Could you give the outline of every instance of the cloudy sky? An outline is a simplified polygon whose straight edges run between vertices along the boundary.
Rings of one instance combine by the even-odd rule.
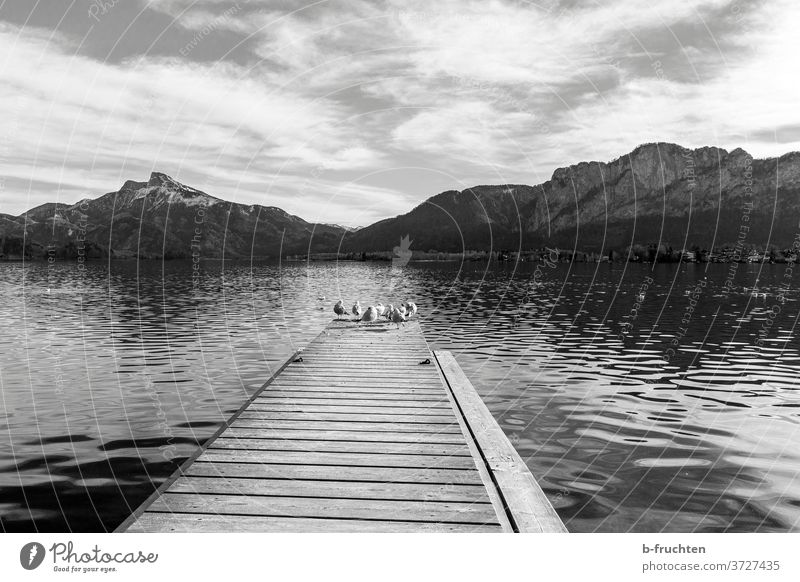
[[[688,146],[743,147],[758,158],[800,149],[800,66],[800,3],[788,1],[708,0],[657,2],[650,0],[583,0],[549,1],[463,0],[434,2],[341,0],[308,2],[262,0],[0,0],[0,212],[16,214],[46,201],[72,202],[116,190],[127,179],[146,180],[152,170],[167,173],[183,182],[228,200],[277,206],[310,220],[361,226],[405,211],[439,191],[493,183],[541,183],[557,168],[585,160],[612,160],[644,142],[669,141]]]

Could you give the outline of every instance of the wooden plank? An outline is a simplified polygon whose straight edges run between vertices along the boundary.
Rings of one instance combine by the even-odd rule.
[[[292,364],[292,368],[298,368],[309,365],[317,364],[341,366],[367,366],[371,364],[377,367],[385,367],[388,362],[393,362],[400,366],[417,367],[425,370],[429,365],[421,363],[430,358],[430,352],[414,348],[410,349],[402,346],[379,348],[366,345],[343,345],[327,347],[322,351],[313,351],[305,350]]]
[[[374,442],[354,440],[347,441],[305,440],[296,440],[261,438],[235,438],[228,430],[223,438],[216,439],[209,449],[237,449],[282,451],[335,452],[406,454],[446,456],[462,456],[471,457],[470,451],[465,444],[413,443]]]
[[[282,403],[259,400],[255,400],[248,410],[254,411],[289,412],[296,412],[305,414],[332,413],[352,415],[391,415],[397,418],[404,415],[419,416],[431,416],[452,418],[452,409],[440,408],[432,408],[424,406],[410,407],[392,405],[388,406],[372,406],[363,404],[359,405],[340,404],[336,405],[299,403]]]
[[[353,374],[370,374],[377,373],[391,377],[405,377],[409,374],[422,375],[430,373],[432,361],[430,354],[421,359],[415,358],[411,360],[399,361],[394,358],[373,357],[371,353],[366,351],[368,360],[374,360],[370,362],[366,361],[361,362],[325,360],[320,358],[304,357],[304,361],[293,365],[290,371],[301,371],[314,372],[318,370],[341,372],[349,372]],[[430,361],[430,364],[422,364],[426,361]]]
[[[320,421],[329,421],[342,422],[349,421],[363,423],[382,423],[391,422],[399,424],[406,423],[442,424],[447,425],[456,423],[454,417],[449,415],[442,415],[438,416],[414,414],[413,415],[373,414],[321,413],[309,413],[281,411],[271,412],[254,409],[251,407],[238,418],[245,419],[276,420],[297,420],[309,422]]]
[[[440,397],[446,393],[441,385],[437,389],[407,387],[400,387],[394,388],[364,385],[360,386],[342,386],[336,387],[326,386],[321,383],[307,382],[297,382],[287,383],[279,382],[274,385],[274,389],[277,391],[293,392],[298,391],[315,391],[342,394],[362,394],[394,396],[398,395],[403,396],[415,396]]]
[[[435,351],[434,355],[463,415],[504,500],[510,519],[518,532],[539,532],[562,533],[568,531],[524,462],[509,441],[451,354],[445,351]]]
[[[362,443],[370,442],[383,443],[453,444],[464,445],[464,440],[462,434],[450,433],[436,433],[398,432],[376,431],[372,432],[364,431],[351,431],[333,430],[329,431],[256,428],[237,428],[230,429],[224,433],[225,437],[236,438],[267,438],[289,440],[336,441],[356,441]]]
[[[359,392],[340,392],[325,390],[280,390],[276,389],[264,391],[257,399],[282,399],[293,401],[297,400],[309,403],[313,400],[326,400],[330,402],[352,400],[368,402],[415,402],[421,405],[432,405],[443,404],[448,407],[450,406],[446,395],[406,394],[367,393]]]
[[[307,518],[228,515],[147,513],[128,529],[129,532],[154,532],[159,533],[182,532],[222,532],[226,533],[233,532],[315,533],[334,532],[380,533],[385,532],[450,533],[498,533],[502,531],[499,526],[493,525],[461,524],[422,522]]]
[[[389,383],[391,384],[401,382],[408,383],[429,382],[435,385],[437,380],[436,375],[408,372],[409,373],[399,372],[393,373],[382,371],[376,377],[376,370],[373,368],[367,372],[344,368],[339,370],[329,369],[316,370],[306,369],[297,369],[288,371],[282,374],[283,378],[323,378],[325,381],[342,379],[347,381],[358,380],[374,381],[378,380],[382,383]]]
[[[274,451],[240,450],[229,450],[207,449],[201,458],[205,461],[212,462],[244,462],[278,464],[315,465],[336,465],[370,467],[425,468],[438,468],[474,470],[474,461],[469,457],[387,454],[316,452]]]
[[[223,494],[340,499],[404,500],[489,504],[485,489],[482,485],[460,485],[454,486],[419,483],[395,483],[373,482],[264,479],[202,477],[181,477],[169,491],[175,493]]]
[[[483,485],[477,472],[458,469],[430,468],[417,469],[397,467],[358,467],[338,465],[322,465],[314,466],[255,463],[209,462],[201,459],[187,468],[185,474],[190,476],[231,477],[262,479],[277,479],[296,480],[301,479],[325,481],[351,481],[401,483],[425,483],[455,486],[460,485]]]
[[[375,422],[329,421],[285,420],[240,419],[233,423],[232,427],[241,428],[301,429],[318,430],[334,430],[380,432],[403,432],[417,434],[462,434],[460,426],[456,423],[446,424]]]
[[[389,381],[397,379],[414,380],[432,380],[436,379],[435,371],[434,374],[420,366],[402,369],[398,368],[386,368],[379,370],[374,365],[361,367],[343,366],[305,366],[292,370],[286,375],[299,374],[306,374],[315,376],[352,378],[357,377],[375,378],[376,371],[380,373],[380,379]],[[386,364],[387,367],[392,364]]]
[[[417,501],[331,499],[319,498],[268,497],[237,495],[224,495],[216,494],[202,495],[175,493],[168,491],[153,503],[149,511],[165,513],[193,513],[233,515],[256,515],[351,519],[364,519],[435,522],[482,524],[497,524],[496,513],[490,504]]]
[[[347,376],[337,377],[322,375],[294,373],[294,374],[281,374],[281,384],[294,383],[311,383],[318,384],[322,386],[347,386],[362,387],[397,388],[440,389],[442,385],[430,378],[417,380],[399,378],[361,377],[352,377],[348,378]]]
[[[411,396],[393,395],[393,398],[375,398],[370,395],[357,394],[353,395],[338,395],[334,397],[319,396],[302,393],[291,396],[283,396],[271,393],[261,394],[254,402],[255,404],[296,405],[321,406],[350,407],[360,408],[365,407],[437,409],[444,409],[453,410],[444,396],[434,400],[419,400]]]

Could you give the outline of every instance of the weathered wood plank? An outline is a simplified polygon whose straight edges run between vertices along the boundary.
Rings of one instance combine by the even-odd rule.
[[[440,416],[415,414],[411,415],[375,414],[321,413],[311,413],[278,411],[274,412],[262,411],[251,407],[240,415],[239,419],[284,420],[299,420],[308,422],[321,421],[333,421],[342,422],[349,421],[363,423],[384,423],[388,422],[399,423],[408,423],[441,424],[448,425],[456,422],[452,416],[438,415]]]
[[[308,421],[308,419],[298,420],[269,420],[253,418],[239,419],[230,425],[235,428],[307,429],[312,430],[334,430],[380,432],[400,432],[422,434],[462,434],[459,424],[396,423],[392,422],[363,422],[341,421]]]
[[[483,485],[478,472],[459,469],[429,468],[417,469],[398,467],[358,467],[338,465],[320,465],[314,466],[256,463],[208,462],[201,459],[186,469],[185,474],[190,476],[235,477],[261,479],[265,478],[295,480],[301,479],[325,481],[351,481],[401,483],[424,483],[454,486],[465,484],[472,485]]]
[[[387,532],[450,533],[501,533],[500,527],[493,525],[460,524],[424,522],[307,518],[247,516],[235,515],[180,514],[146,513],[126,531],[133,532],[153,532],[158,533],[185,532],[241,532],[309,533],[342,532],[378,533]]]
[[[293,396],[282,396],[271,393],[265,393],[254,399],[254,404],[288,405],[303,406],[324,406],[347,407],[359,409],[372,407],[387,408],[416,408],[428,410],[444,409],[453,411],[445,397],[435,400],[419,400],[407,397],[402,399],[394,398],[389,400],[385,398],[366,398],[362,396],[341,396],[332,398],[328,397],[311,397],[301,394],[297,394]]]
[[[357,386],[353,385],[347,386],[327,386],[323,383],[315,382],[276,382],[273,388],[277,391],[310,391],[331,392],[341,394],[374,394],[390,396],[397,395],[440,397],[446,393],[441,385],[433,389],[428,388],[400,387],[393,388],[384,386],[371,385],[365,385]]]
[[[244,428],[232,427],[225,433],[225,437],[236,438],[266,438],[288,440],[337,441],[353,441],[361,443],[373,442],[378,443],[407,443],[464,445],[463,436],[459,433],[432,433],[373,431],[315,430],[272,429],[266,428]]]
[[[278,464],[315,465],[336,465],[374,467],[423,468],[440,468],[474,470],[474,462],[471,457],[413,455],[393,454],[351,453],[327,452],[265,451],[249,450],[229,450],[207,449],[201,457],[204,461],[213,462],[244,462]]]
[[[312,374],[295,373],[281,375],[281,384],[294,383],[312,383],[324,386],[346,386],[363,387],[396,388],[441,389],[441,384],[430,378],[418,379],[390,378],[370,377],[341,377],[327,376],[323,374]]]
[[[304,498],[209,494],[205,495],[174,493],[168,491],[152,504],[150,511],[165,513],[199,513],[210,514],[282,516],[351,519],[364,519],[460,523],[483,524],[494,524],[498,521],[491,504],[424,501],[402,501],[388,500]]]
[[[237,438],[227,431],[224,437],[216,439],[209,449],[241,449],[281,451],[335,452],[402,454],[448,456],[460,456],[471,457],[469,450],[465,444],[402,443],[361,441],[357,440],[344,441],[271,439],[267,438]]]
[[[466,420],[506,504],[510,518],[519,532],[567,532],[565,526],[524,462],[509,441],[451,354],[445,351],[436,351],[434,354],[441,369]]]
[[[483,485],[463,485],[451,486],[421,483],[392,483],[378,482],[299,480],[201,477],[180,477],[169,491],[175,493],[230,494],[341,499],[406,500],[488,504],[489,500]]]
[[[348,381],[353,380],[363,380],[376,381],[375,368],[368,371],[361,371],[345,368],[338,369],[326,368],[317,370],[306,368],[298,368],[286,371],[281,375],[285,378],[300,377],[323,378],[327,380],[332,379],[336,380],[343,379]],[[399,370],[389,373],[382,370],[377,378],[382,382],[394,383],[397,382],[414,382],[427,381],[435,384],[435,382],[438,378],[434,375],[427,373],[416,373],[412,370]]]
[[[352,415],[391,415],[397,417],[405,415],[418,416],[431,416],[453,418],[452,411],[441,407],[434,408],[423,406],[400,406],[396,405],[382,406],[375,406],[366,404],[354,405],[340,403],[336,405],[307,403],[283,403],[273,402],[256,399],[247,410],[254,411],[281,412],[297,412],[307,414],[313,414],[332,413]]]
[[[450,406],[446,395],[392,394],[380,393],[340,392],[325,390],[275,390],[264,391],[257,399],[275,399],[289,401],[299,401],[311,403],[315,401],[327,401],[331,403],[346,401],[380,403],[387,403],[400,402],[415,403],[421,406],[438,405]]]

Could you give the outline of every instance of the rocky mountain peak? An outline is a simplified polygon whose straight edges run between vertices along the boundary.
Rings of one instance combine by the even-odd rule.
[[[185,186],[166,174],[158,172],[152,172],[147,183],[147,187],[163,187],[173,189],[185,189]]]

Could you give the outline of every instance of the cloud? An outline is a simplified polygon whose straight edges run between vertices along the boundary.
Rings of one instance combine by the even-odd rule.
[[[756,155],[774,155],[800,147],[792,60],[799,51],[800,8],[787,1],[701,0],[664,5],[645,0],[532,4],[495,0],[448,0],[438,3],[387,1],[320,2],[304,5],[223,0],[142,0],[135,10],[170,23],[158,40],[124,36],[124,59],[105,60],[109,53],[92,52],[117,41],[96,36],[124,29],[131,10],[109,10],[86,44],[79,33],[1,24],[0,103],[15,121],[5,129],[6,152],[0,158],[0,171],[14,187],[30,185],[26,204],[54,199],[55,195],[113,189],[126,178],[145,177],[151,169],[163,170],[196,187],[244,201],[280,205],[304,217],[333,216],[344,223],[358,211],[376,218],[411,207],[444,187],[464,187],[472,183],[539,183],[556,168],[583,160],[614,159],[646,141],[674,141],[690,146],[744,147]],[[2,201],[21,213],[20,197]]]
[[[352,128],[341,127],[338,120],[346,114],[337,104],[321,101],[285,88],[270,86],[234,64],[200,65],[172,59],[148,59],[113,66],[67,52],[57,43],[19,33],[6,25],[0,31],[0,45],[6,47],[0,100],[5,110],[12,114],[14,121],[6,137],[14,144],[0,161],[0,173],[21,183],[26,180],[61,185],[47,197],[52,200],[60,189],[72,192],[82,181],[85,189],[98,182],[86,179],[87,172],[107,177],[106,191],[132,173],[145,176],[152,169],[161,169],[200,181],[211,168],[220,167],[229,173],[246,172],[267,180],[279,165],[289,160],[307,168],[323,164],[355,167],[378,160],[378,156],[360,141],[356,148]]]

